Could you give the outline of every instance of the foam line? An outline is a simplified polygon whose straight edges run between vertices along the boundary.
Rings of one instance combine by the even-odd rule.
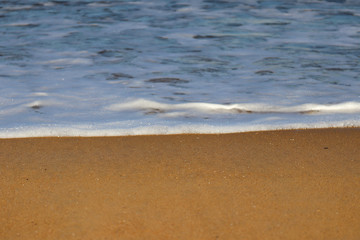
[[[116,123],[111,124],[85,125],[79,125],[63,126],[59,125],[41,126],[37,126],[33,127],[29,126],[5,129],[0,129],[0,138],[17,138],[40,137],[85,137],[108,136],[121,136],[144,135],[157,135],[180,134],[215,134],[234,133],[258,131],[278,130],[297,129],[312,129],[323,128],[346,127],[360,127],[360,120],[348,120],[346,121],[310,123],[269,124],[257,124],[251,125],[247,124],[243,125],[222,126],[218,126],[203,124],[191,124],[171,126],[161,125],[152,125],[129,128],[116,127]]]
[[[360,102],[347,102],[335,104],[313,104],[313,103],[291,106],[280,106],[261,104],[257,103],[253,104],[231,104],[227,105],[223,104],[203,103],[199,102],[195,103],[167,104],[154,101],[150,101],[145,99],[139,99],[123,103],[113,104],[107,107],[106,110],[117,111],[148,111],[155,110],[160,113],[164,113],[174,111],[186,111],[207,113],[211,114],[224,113],[300,113],[304,114],[311,113],[360,113]]]

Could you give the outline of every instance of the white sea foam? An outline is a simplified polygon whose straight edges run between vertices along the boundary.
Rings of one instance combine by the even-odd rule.
[[[57,59],[51,60],[44,62],[41,63],[43,64],[75,64],[90,64],[93,62],[89,59],[85,58],[60,58],[62,59]]]
[[[35,96],[48,96],[49,94],[45,92],[36,92],[31,95]]]
[[[2,26],[11,26],[20,27],[24,27],[34,25],[36,25],[40,23],[30,22],[16,22],[14,23],[5,24]]]
[[[295,106],[278,106],[262,104],[229,104],[197,103],[167,104],[141,99],[136,100],[124,103],[113,104],[107,107],[108,110],[116,111],[133,110],[151,111],[156,110],[159,114],[174,111],[181,111],[185,113],[196,112],[203,112],[211,114],[228,113],[236,114],[243,113],[300,113],[304,114],[345,113],[360,113],[360,102],[349,102],[334,104],[303,104]]]
[[[34,7],[31,5],[21,5],[19,6],[7,6],[2,8],[5,10],[15,11],[22,10],[28,10]]]
[[[212,134],[289,129],[319,128],[342,127],[360,127],[360,102],[348,102],[328,105],[314,104],[307,104],[285,107],[260,104],[222,104],[200,103],[167,104],[143,99],[139,99],[131,102],[115,104],[105,107],[104,111],[122,112],[120,116],[130,116],[128,120],[112,121],[103,121],[84,124],[71,123],[63,124],[52,123],[48,124],[41,123],[0,128],[0,138],[44,137],[53,136],[115,136],[140,135],[184,134],[189,133]],[[2,110],[0,114],[9,116],[31,108],[35,110],[55,106],[61,104],[42,101],[38,100],[30,103],[17,106],[7,111]],[[205,115],[215,116],[218,120],[207,122],[193,121],[198,117]],[[138,115],[127,114],[127,112],[139,111],[157,117],[145,118]],[[228,115],[248,116],[245,121],[227,118]],[[72,118],[71,114],[65,114],[64,118]],[[184,124],[184,117],[191,117]],[[170,121],[165,119],[176,119]],[[335,114],[333,118],[330,114]],[[38,119],[35,115],[33,119]],[[256,116],[260,114],[261,118]]]
[[[55,5],[55,3],[53,2],[46,2],[42,4],[45,6],[50,7]]]
[[[85,137],[108,136],[121,136],[144,135],[158,135],[181,134],[217,134],[236,133],[258,131],[283,130],[292,129],[313,129],[322,128],[345,127],[360,127],[360,121],[349,120],[351,121],[331,122],[307,123],[303,123],[275,125],[246,125],[224,126],[216,126],[203,124],[170,126],[158,125],[134,127],[135,128],[116,128],[116,123],[111,125],[113,128],[108,125],[100,125],[96,126],[90,125],[71,125],[63,126],[59,125],[49,126],[42,126],[32,127],[30,126],[5,129],[0,128],[0,138],[15,138],[38,137]]]
[[[87,6],[94,7],[110,7],[113,5],[109,3],[102,3],[96,2],[94,3],[88,3]]]

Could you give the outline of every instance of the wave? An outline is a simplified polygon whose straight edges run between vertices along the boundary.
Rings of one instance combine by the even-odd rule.
[[[225,113],[232,114],[250,114],[283,113],[312,114],[350,113],[360,113],[360,102],[346,102],[334,104],[318,104],[312,103],[289,106],[270,105],[259,103],[219,104],[198,102],[190,103],[171,104],[152,101],[144,99],[137,99],[129,102],[113,104],[105,108],[108,110],[115,111],[141,111],[147,114],[161,114],[165,116],[177,116],[196,113],[219,114]]]

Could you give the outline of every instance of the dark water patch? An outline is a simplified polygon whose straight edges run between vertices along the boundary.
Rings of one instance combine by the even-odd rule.
[[[216,68],[196,68],[190,71],[192,73],[214,73],[223,72],[223,70]]]
[[[318,110],[307,110],[305,111],[301,111],[297,113],[304,114],[315,114],[321,112]]]
[[[289,9],[289,7],[283,6],[277,6],[276,9],[283,12],[287,12]]]
[[[241,114],[249,114],[254,113],[254,112],[250,110],[240,109],[237,108],[233,110],[236,111],[234,112]]]
[[[90,3],[87,1],[66,1],[58,0],[55,0],[51,1],[51,2],[58,5],[67,6],[85,6]]]
[[[186,93],[180,92],[175,92],[172,94],[177,95],[186,95]]]
[[[240,23],[229,23],[227,24],[226,25],[226,26],[233,27],[240,27],[244,25]]]
[[[1,74],[0,73],[0,78],[8,78],[13,77],[11,75]]]
[[[204,52],[202,50],[198,49],[189,49],[191,50],[187,50],[186,52],[199,53]]]
[[[97,53],[102,55],[105,54],[109,53],[110,52],[111,53],[113,51],[109,50],[100,50],[102,51],[98,51]]]
[[[351,86],[351,84],[341,83],[337,81],[328,81],[327,83],[334,85],[344,86],[349,87]]]
[[[147,115],[152,115],[161,113],[165,113],[166,112],[162,109],[156,108],[153,108],[146,110],[144,114]]]
[[[305,64],[302,64],[301,67],[308,68],[319,68],[323,67],[319,64],[315,63],[309,63]]]
[[[224,9],[235,8],[239,5],[241,1],[235,1],[217,0],[205,0],[204,3],[207,3],[201,7],[205,10],[211,11],[220,10]]]
[[[355,16],[355,13],[348,11],[340,11],[336,13],[339,15],[354,16]]]
[[[52,3],[60,5],[69,6],[70,5],[69,1],[62,1],[58,0],[54,0],[50,2],[52,2]]]
[[[41,7],[45,5],[46,4],[40,3],[33,3],[32,6],[37,7]]]
[[[128,74],[120,73],[112,73],[111,75],[106,78],[106,80],[115,80],[123,78],[127,78],[130,79],[134,77]]]
[[[113,57],[117,55],[118,54],[120,53],[117,51],[109,50],[103,49],[105,50],[98,51],[97,53],[102,56],[107,57]]]
[[[289,22],[266,22],[261,24],[264,24],[262,25],[275,26],[284,26],[290,24]]]
[[[38,110],[42,108],[43,108],[43,106],[39,104],[35,104],[29,107],[33,109],[35,110]]]
[[[229,37],[230,36],[220,35],[194,35],[193,38],[196,39],[216,39]]]
[[[341,3],[345,3],[347,1],[345,0],[324,0],[327,2]]]
[[[266,57],[262,59],[266,61],[278,60],[281,58],[277,57]]]
[[[152,79],[146,80],[146,82],[157,83],[171,83],[175,84],[182,83],[187,83],[190,81],[178,78],[154,78]]]
[[[255,74],[262,75],[269,75],[275,73],[273,71],[269,70],[259,70],[261,71],[256,71]]]
[[[348,17],[356,16],[356,14],[354,12],[346,10],[341,10],[337,11],[333,11],[321,12],[320,15],[323,16],[331,16],[329,17],[335,16],[333,17],[340,16],[350,16]]]
[[[335,68],[325,68],[325,70],[330,71],[344,71],[348,70],[343,68],[339,68],[333,67]]]

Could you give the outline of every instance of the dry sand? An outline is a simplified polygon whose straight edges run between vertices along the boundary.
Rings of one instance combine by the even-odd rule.
[[[75,138],[50,138],[0,139],[0,240],[27,239],[218,239],[360,239],[360,128],[347,129],[297,130],[214,135],[187,135]]]

